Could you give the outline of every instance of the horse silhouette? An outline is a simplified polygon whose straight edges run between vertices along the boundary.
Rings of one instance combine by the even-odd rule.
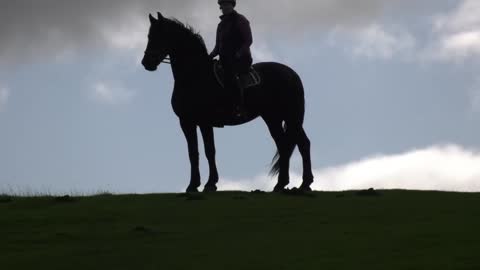
[[[272,162],[271,175],[278,175],[278,181],[274,189],[275,192],[283,191],[289,183],[289,162],[294,149],[298,146],[303,162],[303,181],[299,189],[303,191],[309,191],[314,179],[311,166],[310,147],[310,141],[303,127],[305,111],[305,101],[303,85],[300,78],[296,72],[287,66],[279,63],[267,62],[258,63],[253,66],[261,77],[261,84],[244,90],[244,103],[247,117],[237,118],[232,111],[231,92],[223,88],[216,78],[213,70],[214,60],[210,58],[203,38],[190,27],[175,19],[165,18],[159,11],[157,19],[150,14],[149,18],[151,23],[148,36],[148,42],[142,63],[146,70],[155,71],[159,65],[169,57],[175,83],[171,101],[174,112],[179,118],[181,127],[187,140],[189,156],[191,167],[191,177],[187,192],[197,192],[201,184],[197,131],[199,126],[204,141],[205,151],[209,166],[209,177],[203,191],[208,192],[216,191],[219,178],[215,158],[214,127],[232,126],[244,124],[260,117],[264,120],[277,147],[277,152]]]

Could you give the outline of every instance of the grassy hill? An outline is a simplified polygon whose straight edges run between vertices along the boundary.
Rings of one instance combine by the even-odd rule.
[[[313,193],[308,196],[296,196],[284,194],[228,192],[193,195],[164,194],[79,197],[48,197],[26,198],[0,196],[0,269],[223,269],[471,269],[480,269],[480,194],[403,191],[380,191],[380,195],[352,192]]]

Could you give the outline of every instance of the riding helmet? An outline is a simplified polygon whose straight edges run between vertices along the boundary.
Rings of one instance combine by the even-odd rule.
[[[236,0],[218,0],[218,4],[220,4],[224,2],[229,2],[233,4],[233,6],[236,6]]]

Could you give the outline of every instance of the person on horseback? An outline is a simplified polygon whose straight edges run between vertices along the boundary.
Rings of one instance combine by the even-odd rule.
[[[216,43],[215,47],[209,56],[213,58],[219,55],[221,64],[224,69],[224,82],[225,88],[231,91],[233,95],[234,113],[237,117],[241,117],[245,116],[244,108],[243,89],[239,79],[246,74],[248,74],[253,61],[251,54],[250,47],[253,43],[253,39],[249,21],[235,10],[236,0],[217,0],[223,15],[219,17],[221,20],[217,27]]]

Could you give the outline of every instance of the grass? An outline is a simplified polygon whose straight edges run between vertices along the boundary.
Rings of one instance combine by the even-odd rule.
[[[480,247],[480,194],[406,191],[380,191],[380,196],[351,192],[314,193],[310,196],[293,196],[284,194],[227,192],[192,195],[166,194],[138,195],[101,195],[89,197],[18,197],[0,196],[0,268],[5,269],[227,269],[461,269],[480,269],[479,251]]]

